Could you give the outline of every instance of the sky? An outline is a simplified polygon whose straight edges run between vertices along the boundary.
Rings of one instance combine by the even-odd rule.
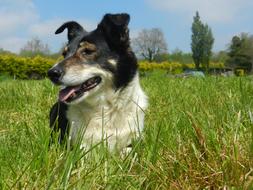
[[[124,0],[88,0],[90,1],[81,0],[0,0],[0,47],[16,53],[25,45],[28,40],[37,37],[49,45],[52,52],[57,52],[67,40],[66,32],[56,35],[54,33],[57,28],[66,21],[74,20],[80,23],[86,30],[91,31],[96,28],[105,13],[118,13],[125,12],[130,14],[131,18],[129,25],[131,38],[137,37],[139,32],[143,29],[160,28],[164,34],[168,47],[169,53],[178,48],[185,52],[191,52],[191,25],[196,11],[199,11],[202,22],[207,23],[211,28],[215,39],[213,51],[226,50],[232,37],[243,32],[253,34],[253,0]]]

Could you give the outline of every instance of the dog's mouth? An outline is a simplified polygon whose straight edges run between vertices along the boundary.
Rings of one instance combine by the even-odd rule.
[[[59,96],[59,100],[62,102],[66,102],[68,103],[77,99],[84,95],[85,92],[89,91],[97,86],[101,81],[102,79],[98,75],[87,80],[79,85],[73,86],[69,86],[61,90],[60,89]]]

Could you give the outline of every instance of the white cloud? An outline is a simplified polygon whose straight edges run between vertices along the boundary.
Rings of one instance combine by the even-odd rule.
[[[41,22],[38,22],[34,24],[31,25],[28,30],[29,30],[29,34],[33,36],[43,37],[53,35],[58,26],[60,26],[64,21],[61,19],[54,19],[45,21]]]
[[[29,31],[30,34],[34,36],[43,37],[48,36],[46,37],[53,35],[58,27],[60,27],[63,23],[72,20],[64,19],[51,19],[53,20],[48,20],[41,22],[36,23],[30,26]],[[88,31],[95,29],[96,24],[91,21],[80,19],[76,21],[83,26],[85,30],[89,30]]]
[[[19,52],[20,48],[23,47],[27,40],[27,36],[24,36],[20,35],[24,30],[32,24],[38,21],[39,17],[39,16],[33,3],[31,0],[0,0],[0,47],[10,51],[17,52],[15,53]]]
[[[17,14],[10,13],[0,12],[0,18],[7,18],[5,19],[1,19],[0,22],[0,26],[1,30],[0,33],[3,34],[15,31],[17,29],[29,23],[31,18],[34,16],[33,13],[29,12],[24,12],[19,15]]]
[[[57,18],[59,19],[54,19],[43,21],[38,22],[29,26],[27,33],[29,34],[30,38],[35,37],[37,37],[43,41],[43,42],[48,44],[50,48],[53,52],[57,52],[67,40],[67,35],[66,31],[63,33],[57,36],[54,34],[58,27],[59,27],[65,22],[70,21],[73,19],[69,19]],[[94,30],[96,27],[96,23],[88,20],[80,19],[75,20],[81,25],[83,26],[85,30],[89,31]]]
[[[156,8],[160,10],[168,11],[172,13],[178,13],[182,15],[186,16],[186,18],[192,18],[196,11],[199,11],[201,16],[205,21],[212,22],[229,22],[236,18],[236,17],[241,15],[244,9],[245,8],[253,4],[252,0],[147,0],[147,1],[151,6]]]
[[[1,27],[0,33],[1,35],[6,34],[14,33],[20,28],[22,28],[27,25],[31,23],[34,23],[39,17],[37,13],[34,5],[32,1],[26,0],[11,0],[7,2],[7,0],[0,0],[0,29]]]
[[[26,42],[36,36],[51,47],[53,51],[58,51],[62,45],[67,39],[66,33],[57,37],[54,34],[55,30],[63,24],[64,22],[72,20],[67,18],[57,18],[46,20],[42,20],[32,0],[0,0],[0,47],[13,52],[18,53],[20,49],[24,46]],[[96,23],[92,21],[80,18],[75,21],[79,22],[86,30],[90,31],[96,28]]]

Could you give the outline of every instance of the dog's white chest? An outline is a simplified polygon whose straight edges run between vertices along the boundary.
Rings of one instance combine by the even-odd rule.
[[[138,85],[138,88],[131,92],[135,93],[134,95],[126,89],[127,96],[124,94],[118,94],[114,96],[110,96],[105,98],[103,97],[100,99],[109,100],[111,101],[100,101],[98,106],[83,105],[81,106],[73,106],[69,108],[67,115],[68,119],[71,123],[70,132],[71,143],[75,143],[81,140],[81,146],[88,148],[93,145],[103,141],[108,145],[109,149],[115,149],[113,148],[121,149],[131,144],[132,139],[140,136],[144,126],[144,114],[143,110],[146,108],[147,104],[146,96]],[[132,88],[128,90],[133,90],[133,86]]]
[[[135,112],[133,108],[129,110],[108,110],[105,108],[101,108],[101,110],[84,110],[80,113],[74,113],[77,111],[71,110],[68,115],[71,122],[71,126],[70,133],[71,139],[76,143],[77,140],[81,138],[81,144],[85,147],[96,144],[104,140],[110,149],[118,148],[120,149],[130,144],[132,139],[138,137],[143,128],[143,124],[144,114],[139,108],[135,107]]]

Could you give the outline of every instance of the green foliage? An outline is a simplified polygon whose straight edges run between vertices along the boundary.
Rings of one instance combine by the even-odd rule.
[[[0,73],[8,74],[9,75],[14,78],[25,79],[40,79],[45,77],[49,68],[56,62],[56,60],[47,58],[45,58],[38,56],[32,58],[26,57],[27,58],[11,55],[0,55]]]
[[[190,53],[185,53],[178,49],[175,49],[169,56],[169,57],[168,61],[173,62],[178,62],[184,64],[189,64],[193,63],[192,54]]]
[[[225,51],[220,51],[216,53],[213,53],[211,58],[211,62],[221,62],[226,63],[229,57],[227,52]]]
[[[105,146],[98,146],[86,153],[81,151],[77,146],[70,150],[55,145],[49,146],[50,130],[48,126],[48,114],[50,106],[54,103],[57,95],[57,88],[53,87],[49,80],[31,81],[10,80],[0,83],[0,189],[4,190],[9,189],[108,189],[116,190],[121,189],[158,189],[164,190],[201,189],[253,189],[252,177],[253,159],[253,129],[252,125],[253,119],[253,92],[252,79],[248,77],[213,77],[177,79],[166,77],[164,72],[160,71],[141,79],[141,83],[149,98],[149,106],[145,118],[145,129],[142,140],[134,143],[132,152],[126,158],[121,158],[117,153],[113,154],[108,152]]]
[[[39,56],[33,57],[23,57],[12,55],[0,55],[0,72],[2,76],[8,75],[12,78],[25,79],[41,79],[45,77],[49,68],[59,60],[61,59],[61,57],[57,59],[48,58]],[[195,65],[191,62],[187,64],[182,64],[179,62],[164,61],[159,63],[155,62],[139,61],[139,68],[141,73],[144,72],[158,70],[164,70],[169,73],[173,74],[177,74],[182,72],[186,69],[194,69]],[[224,64],[220,62],[221,63],[211,63],[209,67],[218,68],[224,68]]]
[[[167,73],[176,74],[182,73],[185,69],[195,69],[195,64],[193,63],[186,64],[182,64],[178,62],[163,62],[159,63],[155,62],[151,62],[151,63],[147,61],[141,61],[138,63],[140,72],[145,72],[157,70],[163,70],[167,72]],[[224,63],[210,63],[210,68],[224,68]]]
[[[236,75],[239,76],[244,76],[244,69],[236,69],[235,72]]]
[[[241,36],[234,36],[232,39],[228,52],[229,58],[227,61],[227,65],[228,65],[236,69],[239,68],[243,69],[247,72],[249,72],[252,70],[253,50],[253,36],[250,36],[246,34],[241,34]]]
[[[197,69],[199,69],[200,63],[201,63],[202,53],[202,35],[202,31],[203,25],[200,19],[199,13],[197,11],[196,13],[196,17],[195,15],[194,20],[192,24],[192,43],[191,41],[192,56]]]
[[[0,82],[7,81],[13,78],[9,75],[5,73],[1,73],[0,76]]]
[[[15,54],[7,50],[5,50],[2,48],[0,48],[0,55],[15,55]]]
[[[162,53],[160,54],[156,54],[154,57],[153,62],[161,63],[162,62],[168,61],[170,56],[168,53]]]
[[[177,74],[182,72],[184,68],[194,68],[194,65],[192,64],[185,64],[183,65],[179,63],[175,62],[164,62],[158,63],[154,62],[142,61],[143,62],[139,62],[139,68],[140,72],[144,72],[158,70],[163,70],[170,73]]]
[[[214,40],[211,29],[207,24],[205,24],[203,30],[203,36],[204,34],[203,41],[203,48],[202,63],[205,67],[205,68],[207,72],[209,68],[209,64],[212,53],[212,49],[214,41]]]
[[[154,57],[153,63],[154,62],[160,63],[163,62],[177,62],[183,64],[191,64],[193,62],[192,55],[191,53],[185,53],[178,49],[176,49],[172,51],[173,52],[169,54],[169,53],[156,54]]]
[[[192,24],[192,40],[191,44],[192,54],[193,59],[196,66],[196,70],[200,68],[200,64],[201,64],[206,68],[207,72],[209,67],[209,63],[211,56],[212,52],[211,52],[214,41],[214,40],[211,29],[206,23],[205,25],[201,22],[200,17],[198,12],[197,11],[195,17],[194,15],[194,20]]]

